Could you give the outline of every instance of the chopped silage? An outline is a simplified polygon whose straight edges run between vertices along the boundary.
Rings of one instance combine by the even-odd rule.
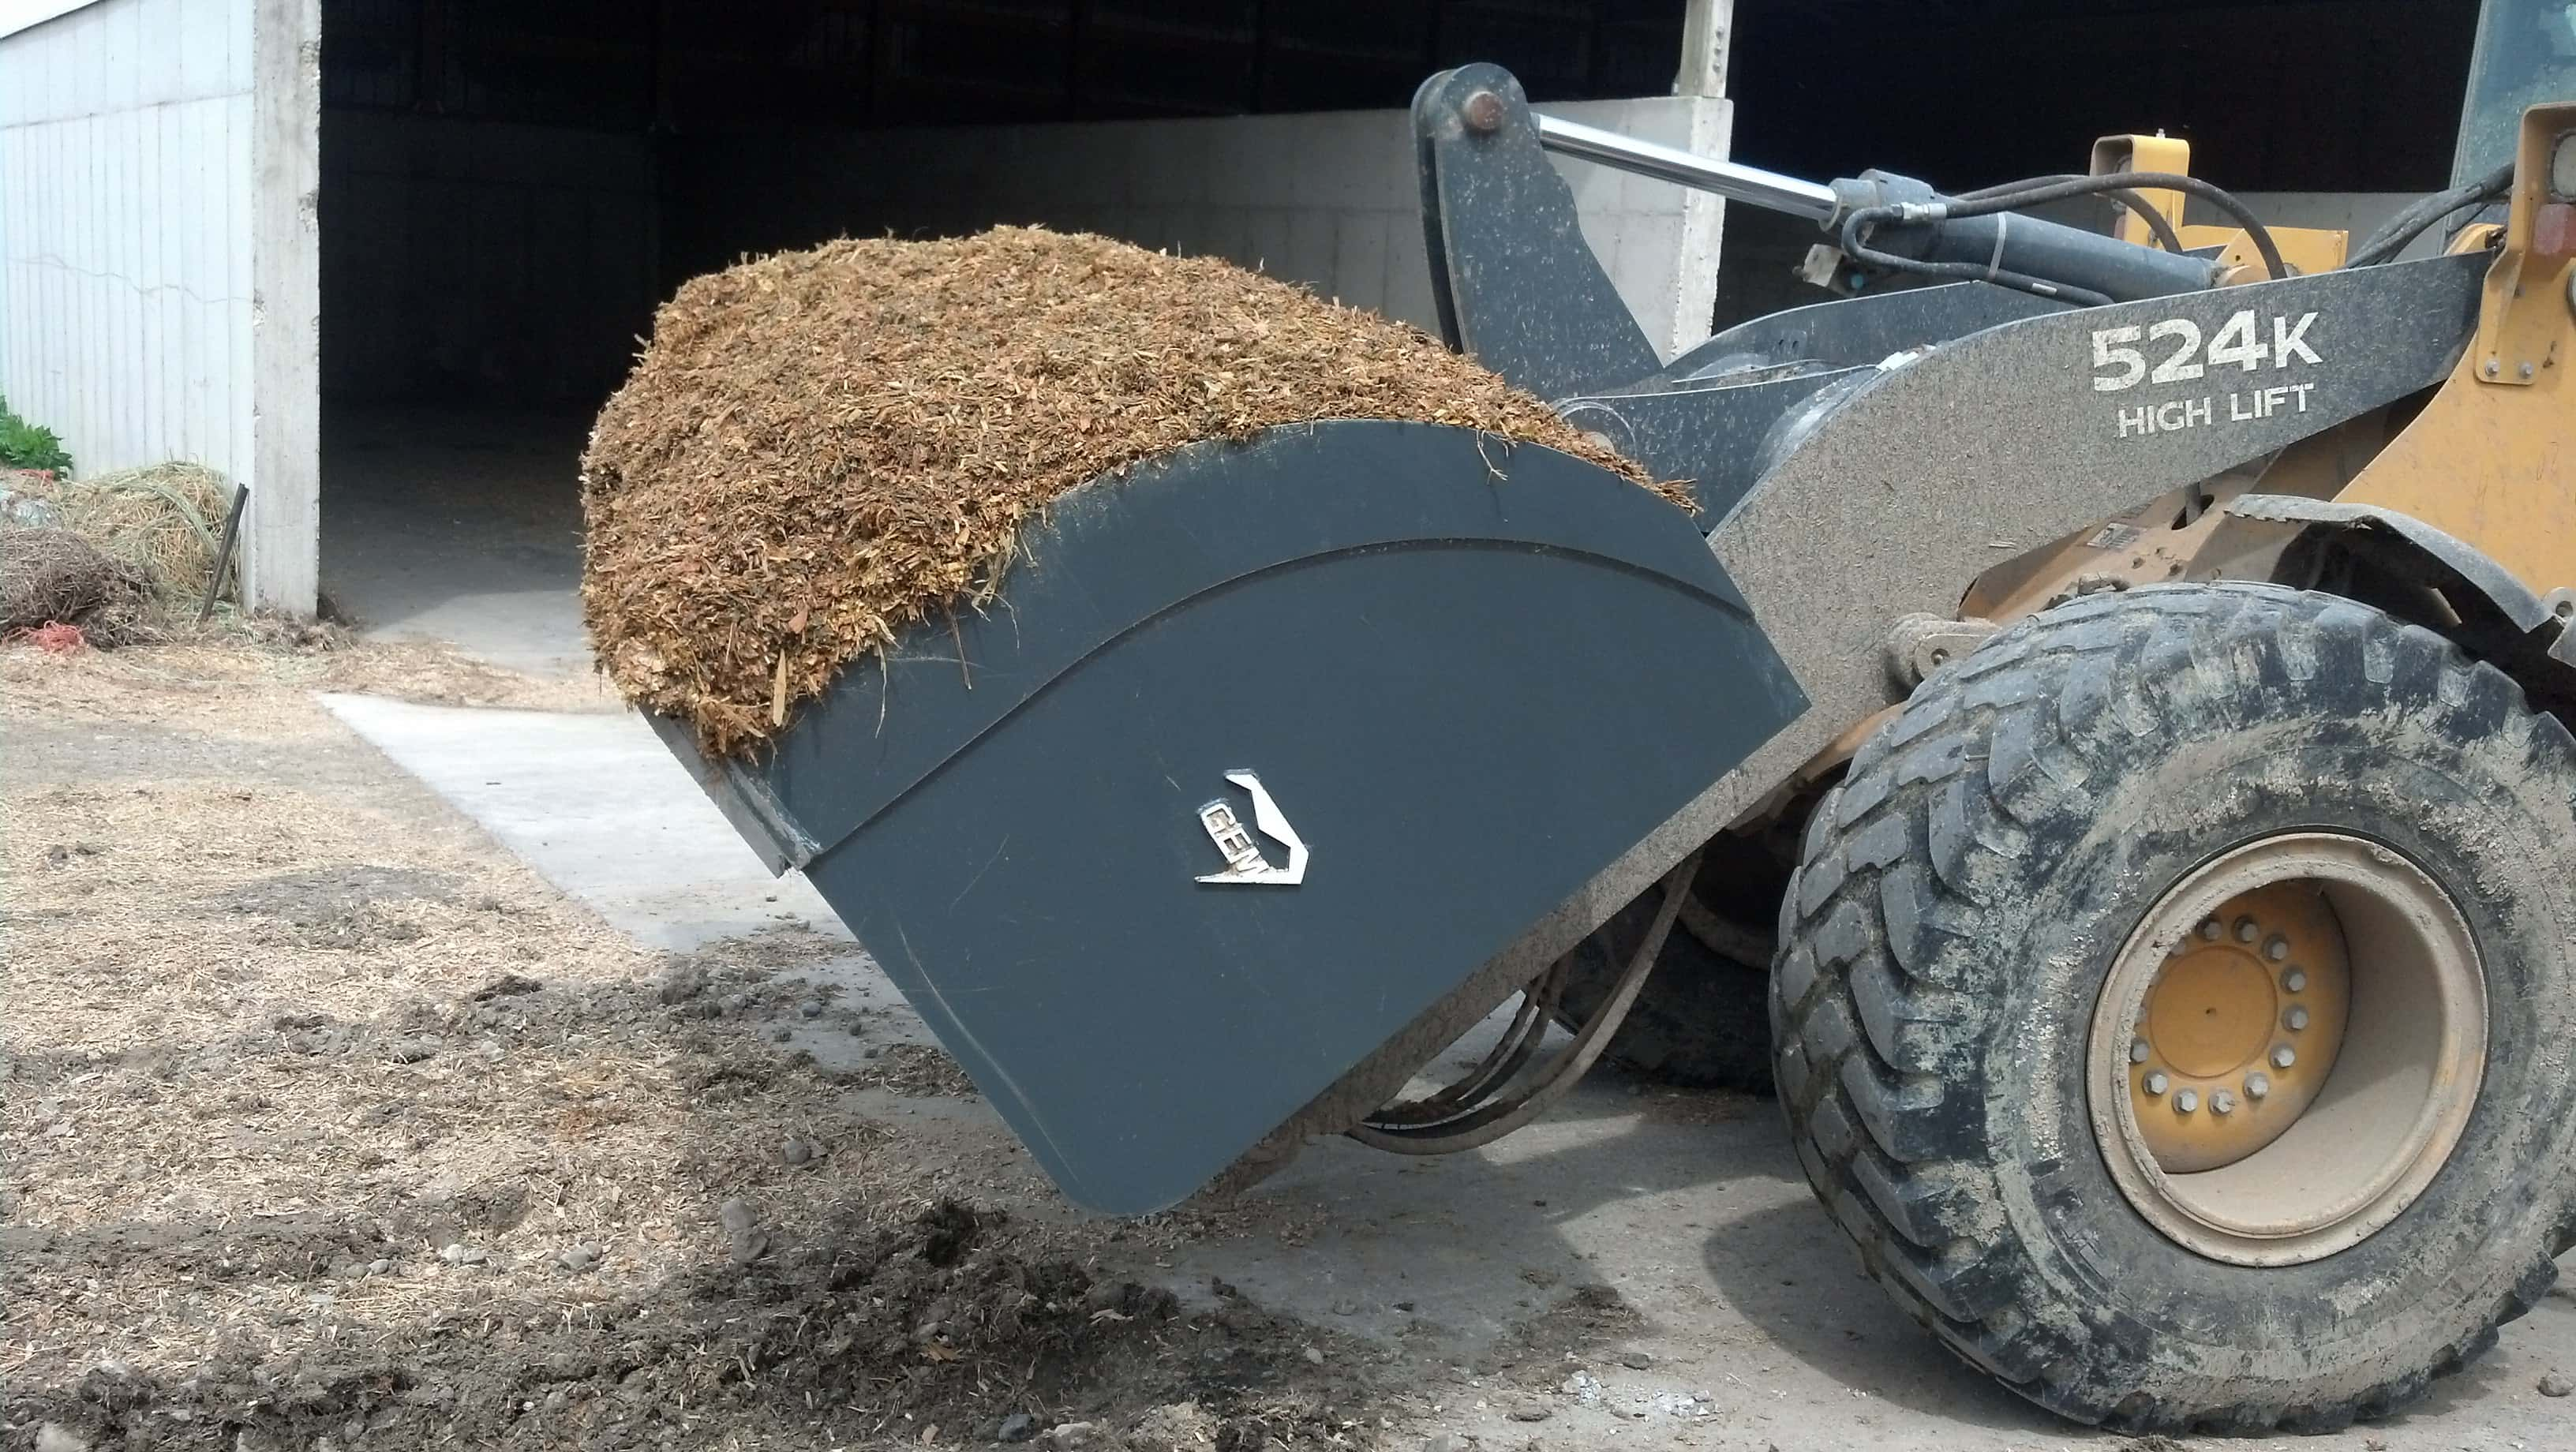
[[[702,747],[723,755],[752,751],[852,660],[938,612],[988,600],[1031,516],[1082,483],[1186,444],[1326,418],[1414,419],[1454,425],[1583,456],[1651,489],[1647,475],[1482,367],[1416,330],[1215,259],[1168,256],[1096,236],[1004,227],[961,240],[854,240],[762,258],[689,282],[658,314],[650,343],[595,425],[582,468],[588,539],[582,604],[596,653],[629,701],[694,722]]]

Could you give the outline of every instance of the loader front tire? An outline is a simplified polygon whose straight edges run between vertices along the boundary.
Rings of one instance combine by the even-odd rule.
[[[2504,676],[2432,634],[2350,601],[2266,585],[2161,586],[2083,599],[2018,624],[1925,683],[1819,806],[1786,901],[1771,999],[1780,1097],[1810,1184],[1900,1306],[1960,1355],[2042,1406],[2079,1421],[2145,1431],[2321,1430],[2397,1410],[2486,1348],[2549,1288],[2576,1221],[2576,739]],[[2272,1079],[2340,1048],[2304,1106]],[[2336,1018],[2334,971],[2304,965],[2348,955],[2350,1023]],[[2241,1131],[2281,1107],[2268,1139]]]

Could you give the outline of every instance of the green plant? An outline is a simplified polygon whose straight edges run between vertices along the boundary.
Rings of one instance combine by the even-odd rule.
[[[49,429],[29,422],[9,408],[4,397],[0,397],[0,467],[50,471],[59,476],[68,476],[72,467],[72,461],[57,435]]]

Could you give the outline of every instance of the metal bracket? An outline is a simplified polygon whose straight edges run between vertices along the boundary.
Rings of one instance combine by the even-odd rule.
[[[1957,620],[1917,612],[1902,617],[1891,631],[1886,645],[1890,680],[1899,690],[1909,692],[1937,670],[1980,646],[2001,628],[1996,622],[1976,618]]]
[[[1421,181],[1425,239],[1434,295],[1446,341],[1525,390],[1547,400],[1622,388],[1654,374],[1661,361],[1581,234],[1572,192],[1548,158],[1519,83],[1500,66],[1476,64],[1432,75],[1417,91],[1412,108]]]
[[[2576,102],[2532,107],[2521,121],[2514,183],[2501,254],[2486,282],[2475,344],[2476,378],[2482,385],[2532,387],[2546,370],[2572,365],[2561,346],[2570,333],[2563,301],[2576,308],[2576,197],[2558,193],[2553,178],[2560,151],[2576,147]]]

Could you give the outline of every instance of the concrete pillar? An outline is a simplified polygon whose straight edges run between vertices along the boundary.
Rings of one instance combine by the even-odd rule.
[[[1688,0],[1684,23],[1681,62],[1673,91],[1678,96],[1724,97],[1734,0]]]
[[[1712,193],[1690,190],[1681,202],[1681,223],[1678,235],[1673,312],[1667,334],[1676,352],[1690,348],[1712,335],[1726,200]],[[1689,113],[1687,149],[1701,156],[1725,159],[1731,150],[1732,103],[1722,97],[1694,96],[1685,98]]]
[[[1731,148],[1731,103],[1724,98],[1734,0],[1689,0],[1684,21],[1681,62],[1675,83],[1675,94],[1689,103],[1687,149],[1704,156],[1725,159]],[[1713,194],[1692,191],[1682,205],[1673,314],[1668,333],[1678,349],[1686,349],[1710,336],[1715,305],[1725,202]]]
[[[252,607],[298,616],[313,615],[317,596],[319,460],[318,260],[320,0],[252,0],[253,85],[251,127],[252,435],[250,497],[241,540],[242,599]]]

